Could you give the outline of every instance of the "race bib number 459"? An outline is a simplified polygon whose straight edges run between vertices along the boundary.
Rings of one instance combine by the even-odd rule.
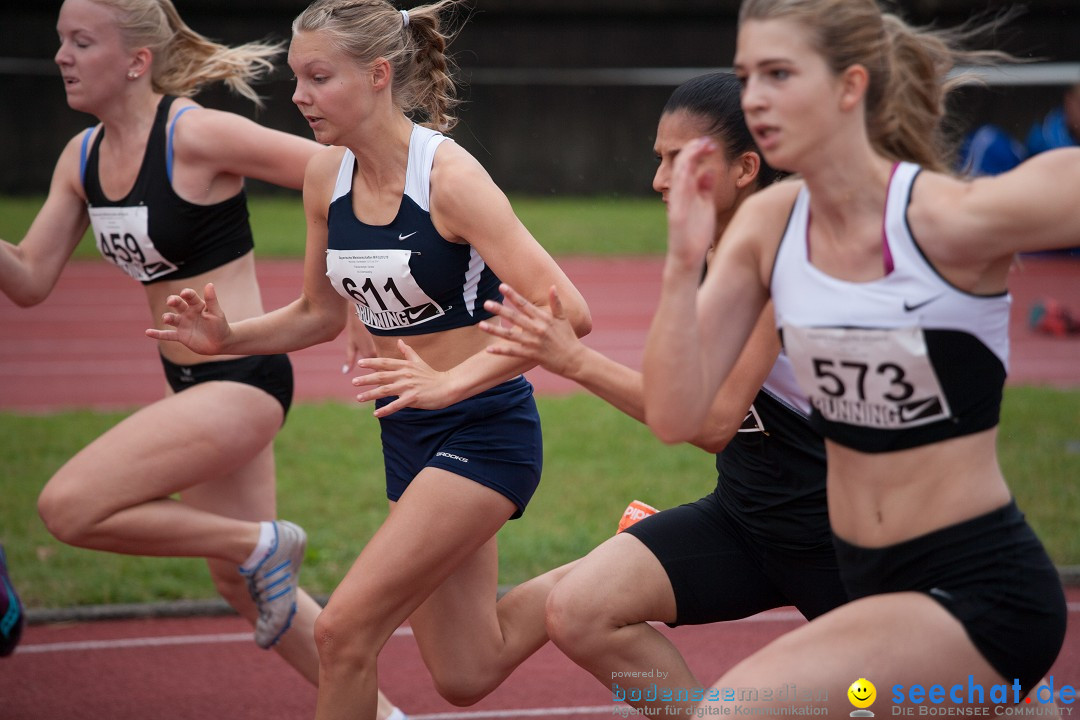
[[[175,271],[178,267],[166,259],[158,252],[148,234],[148,208],[144,206],[124,207],[90,207],[89,213],[97,246],[102,255],[132,277],[144,283]]]
[[[919,327],[891,329],[810,328],[784,326],[783,334],[785,348],[793,363],[796,376],[815,408],[826,420],[877,429],[902,429],[924,425],[951,417],[949,406],[929,359],[924,333]]]

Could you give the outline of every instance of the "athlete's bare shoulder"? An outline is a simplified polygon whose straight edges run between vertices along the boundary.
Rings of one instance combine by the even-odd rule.
[[[303,188],[304,202],[310,213],[317,209],[320,215],[324,215],[330,203],[340,166],[346,150],[343,146],[328,146],[315,152],[309,160],[305,169]]]
[[[760,241],[772,239],[778,242],[783,230],[786,225],[798,194],[804,185],[800,178],[788,178],[761,190],[748,197],[739,208],[732,222],[733,226],[740,227],[740,234],[747,234]]]
[[[791,207],[798,193],[804,186],[804,182],[800,176],[790,176],[784,179],[774,183],[749,197],[746,202],[752,202],[768,208]]]
[[[82,178],[83,162],[89,154],[91,145],[100,130],[100,126],[95,126],[80,131],[67,142],[58,159],[54,171],[50,194],[58,190],[63,190],[85,200]]]
[[[467,150],[448,138],[449,142],[442,142],[436,151],[432,167],[432,181],[433,187],[440,182],[468,182],[475,179],[487,177],[488,174],[479,161]]]
[[[307,163],[305,178],[305,185],[310,182],[328,182],[333,183],[336,179],[346,148],[339,146],[327,146],[316,151]]]

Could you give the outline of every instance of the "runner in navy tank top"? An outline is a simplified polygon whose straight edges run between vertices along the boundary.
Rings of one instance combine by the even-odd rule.
[[[296,302],[265,316],[228,324],[211,288],[204,298],[188,288],[170,299],[164,321],[178,331],[151,331],[152,337],[183,341],[199,352],[273,353],[299,349],[337,336],[345,323],[345,306],[353,308],[374,353],[357,364],[371,373],[355,379],[361,402],[373,401],[380,426],[390,513],[335,591],[315,626],[320,645],[319,718],[374,718],[378,652],[397,627],[408,619],[440,694],[457,704],[473,703],[496,687],[519,663],[547,641],[542,605],[560,569],[519,586],[496,602],[498,528],[523,513],[540,479],[543,443],[531,386],[520,373],[533,365],[484,352],[495,340],[479,329],[485,299],[498,298],[499,278],[514,284],[532,301],[544,302],[549,287],[556,286],[577,334],[591,329],[587,305],[559,267],[517,219],[507,199],[473,157],[444,135],[455,123],[441,15],[460,3],[448,0],[401,11],[382,1],[318,0],[295,20],[288,61],[297,78],[293,99],[320,142],[329,146],[308,165],[304,186],[308,231],[303,294]]]
[[[21,306],[46,299],[89,224],[102,257],[142,285],[153,318],[167,310],[166,299],[190,282],[201,286],[212,280],[233,317],[253,317],[264,312],[255,271],[244,183],[247,176],[296,190],[302,186],[304,165],[321,148],[316,142],[259,126],[239,115],[204,108],[189,98],[210,82],[223,81],[252,101],[259,101],[251,84],[269,70],[281,47],[257,43],[231,48],[210,41],[186,26],[170,0],[65,0],[58,19],[60,46],[56,56],[70,107],[96,117],[100,123],[71,139],[59,158],[46,202],[20,244],[0,243],[0,289]],[[321,607],[297,585],[305,544],[303,529],[277,519],[273,442],[292,400],[293,376],[288,356],[278,353],[252,357],[199,355],[178,344],[162,342],[157,347],[171,391],[165,398],[132,414],[71,458],[46,484],[37,503],[39,513],[53,536],[73,546],[127,554],[206,558],[215,587],[231,606],[255,626],[255,640],[263,648],[273,647],[312,684],[319,679],[313,626]],[[390,718],[397,709],[380,695],[380,718]]]
[[[729,226],[700,291],[694,273],[711,235],[707,205],[711,143],[695,140],[677,159],[669,213],[669,245],[659,312],[650,332],[644,366],[647,422],[666,441],[686,438],[707,408],[703,401],[727,373],[770,294],[783,344],[827,444],[829,513],[840,573],[852,601],[785,635],[729,670],[710,690],[719,698],[724,688],[761,687],[780,679],[797,687],[827,689],[829,695],[796,699],[794,712],[850,712],[847,687],[886,682],[891,703],[910,707],[926,700],[949,706],[1021,703],[1052,665],[1065,637],[1066,607],[1056,568],[1013,500],[996,457],[996,432],[1008,357],[1008,274],[1016,253],[1073,245],[1080,232],[1074,188],[1080,186],[1080,150],[1061,150],[1038,156],[997,177],[968,180],[950,176],[940,120],[953,65],[986,59],[957,49],[953,35],[915,30],[868,0],[747,0],[742,4],[735,61],[747,123],[770,164],[800,174],[800,181],[775,185],[747,201]],[[772,704],[761,697],[745,704],[750,713],[765,713]],[[1044,704],[1052,693],[1041,686],[1028,702]]]

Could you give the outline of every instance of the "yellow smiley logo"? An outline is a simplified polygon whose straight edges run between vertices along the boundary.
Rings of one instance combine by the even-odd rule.
[[[857,708],[866,708],[873,704],[876,698],[876,688],[872,683],[864,678],[860,678],[848,688],[847,694],[850,702]]]

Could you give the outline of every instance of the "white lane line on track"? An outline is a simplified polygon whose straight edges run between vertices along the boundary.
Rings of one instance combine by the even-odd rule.
[[[117,639],[29,644],[20,645],[16,650],[17,653],[42,653],[116,649],[140,647],[159,647],[181,645],[214,644],[252,641],[252,633],[230,633],[226,634],[213,634],[147,637]],[[783,622],[802,619],[802,615],[795,611],[780,610],[767,612],[733,622]],[[410,626],[402,626],[394,632],[394,637],[408,637],[414,635]]]
[[[16,654],[32,654],[94,650],[118,649],[138,647],[160,647],[182,645],[217,644],[252,641],[252,633],[226,633],[194,635],[150,637],[51,643],[23,644],[16,648]],[[788,622],[802,619],[802,615],[795,611],[782,610],[766,612],[734,622]],[[445,715],[416,716],[422,718],[453,720],[453,718],[508,717],[503,715],[449,714]],[[411,627],[405,626],[394,631],[393,637],[408,637],[413,635]],[[1067,602],[1068,613],[1080,613],[1080,602]]]
[[[147,637],[67,642],[28,644],[16,647],[16,654],[26,654],[131,648],[140,647],[159,647],[183,645],[214,644],[253,642],[252,632],[239,633],[208,634],[194,635]],[[401,627],[392,634],[397,637],[413,635],[410,627]]]
[[[48,643],[21,645],[15,650],[17,654],[43,653],[94,650],[202,644],[216,644],[252,641],[252,633],[230,633],[228,634],[214,634],[183,636],[148,637],[90,641]]]

